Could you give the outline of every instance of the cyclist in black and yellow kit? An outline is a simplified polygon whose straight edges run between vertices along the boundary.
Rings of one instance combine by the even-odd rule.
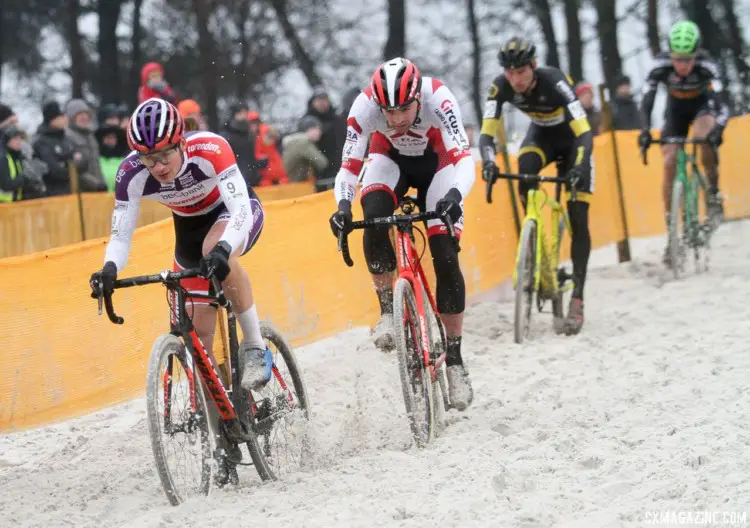
[[[669,51],[656,55],[647,79],[646,92],[642,100],[643,129],[639,137],[639,143],[642,148],[647,148],[651,142],[650,128],[652,111],[658,85],[664,83],[668,93],[662,137],[686,137],[691,123],[695,138],[706,138],[716,149],[722,142],[723,132],[729,118],[729,108],[723,94],[717,65],[705,50],[700,49],[700,34],[698,26],[690,21],[679,21],[672,27],[669,38]],[[708,214],[714,224],[720,223],[723,216],[723,209],[718,187],[718,161],[712,149],[702,145],[702,160],[709,183],[707,200]],[[667,223],[669,219],[672,186],[676,170],[676,158],[679,145],[663,145],[664,161],[663,194]],[[663,259],[665,264],[670,265],[670,252],[667,246]]]
[[[591,246],[588,218],[589,202],[594,190],[594,174],[592,160],[593,136],[584,110],[574,91],[572,80],[559,69],[550,67],[537,67],[534,45],[521,38],[513,37],[500,49],[499,58],[504,73],[496,78],[490,86],[485,108],[479,144],[483,163],[483,177],[486,181],[495,180],[499,171],[495,163],[495,148],[494,139],[504,103],[510,103],[528,115],[532,120],[519,153],[519,173],[537,174],[549,163],[562,159],[564,171],[577,190],[577,202],[567,201],[572,230],[571,254],[573,263],[574,288],[563,330],[567,335],[578,334],[583,324],[583,292]],[[519,193],[525,209],[527,191],[536,184],[519,182]]]

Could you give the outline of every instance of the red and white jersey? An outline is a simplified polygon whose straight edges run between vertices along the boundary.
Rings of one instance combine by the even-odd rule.
[[[370,88],[363,90],[352,105],[347,122],[347,136],[343,150],[342,165],[336,177],[335,198],[337,203],[342,199],[352,201],[356,193],[357,178],[362,168],[369,140],[370,144],[369,155],[378,154],[387,155],[392,149],[405,156],[421,156],[431,150],[438,154],[438,170],[450,165],[455,168],[455,187],[466,197],[475,180],[475,165],[471,155],[470,146],[462,121],[458,103],[453,93],[439,80],[428,77],[422,77],[421,106],[414,123],[406,133],[399,133],[389,127],[383,113],[372,97]]]
[[[115,206],[112,219],[111,236],[105,255],[105,261],[114,261],[120,271],[125,265],[129,256],[130,244],[135,229],[141,199],[155,200],[169,207],[174,214],[182,216],[205,215],[224,204],[231,216],[221,240],[228,242],[233,249],[237,248],[251,230],[253,223],[250,200],[257,197],[253,190],[249,189],[236,163],[235,156],[228,142],[220,136],[211,132],[201,131],[185,133],[187,143],[179,176],[168,184],[162,184],[153,177],[134,151],[122,162],[116,176],[115,193]]]

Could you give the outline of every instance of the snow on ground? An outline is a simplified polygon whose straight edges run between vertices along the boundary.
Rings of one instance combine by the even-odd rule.
[[[611,248],[598,253],[587,287],[587,319],[582,335],[569,338],[552,335],[549,314],[536,314],[534,338],[522,346],[512,343],[512,304],[495,300],[471,306],[466,322],[465,354],[477,397],[467,413],[449,412],[448,426],[433,446],[421,451],[411,446],[394,356],[380,353],[367,343],[367,331],[359,328],[298,350],[312,400],[316,430],[311,466],[278,482],[261,485],[252,468],[241,468],[240,488],[216,491],[175,508],[168,505],[154,468],[142,399],[62,424],[0,437],[0,526],[234,526],[367,527],[382,526],[595,527],[646,526],[649,512],[708,511],[745,512],[750,525],[750,390],[748,299],[750,295],[750,221],[725,224],[716,236],[711,273],[675,282],[666,280],[658,263],[662,248],[661,239],[634,243],[635,262],[617,266]]]

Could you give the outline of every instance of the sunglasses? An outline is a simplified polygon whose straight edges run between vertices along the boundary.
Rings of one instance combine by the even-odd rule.
[[[139,159],[149,168],[154,168],[158,162],[164,165],[167,165],[169,161],[169,157],[171,153],[179,148],[179,144],[166,149],[159,151],[146,154],[138,154]]]
[[[671,58],[674,61],[681,63],[689,63],[694,61],[695,59],[695,55],[687,55],[689,56],[681,55],[672,55]]]

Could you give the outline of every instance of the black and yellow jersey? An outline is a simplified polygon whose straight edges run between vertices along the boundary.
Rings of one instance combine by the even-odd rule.
[[[651,116],[659,83],[665,85],[668,93],[667,105],[669,109],[696,109],[702,107],[707,101],[715,100],[715,115],[717,123],[723,127],[727,124],[730,112],[722,87],[718,65],[705,50],[699,49],[696,54],[694,67],[686,77],[679,76],[672,65],[672,60],[668,52],[663,52],[655,56],[648,75],[641,107],[642,118],[645,128],[650,128],[651,122]]]
[[[516,93],[504,75],[497,76],[489,88],[484,110],[480,141],[480,151],[484,162],[491,158],[486,146],[491,146],[491,156],[495,153],[494,141],[501,118],[503,104],[507,102],[525,113],[536,127],[541,127],[540,131],[548,130],[558,138],[561,144],[569,144],[576,151],[580,145],[590,154],[592,142],[592,134],[586,113],[575,93],[571,79],[559,69],[551,67],[540,67],[535,70],[535,85],[528,93]]]

